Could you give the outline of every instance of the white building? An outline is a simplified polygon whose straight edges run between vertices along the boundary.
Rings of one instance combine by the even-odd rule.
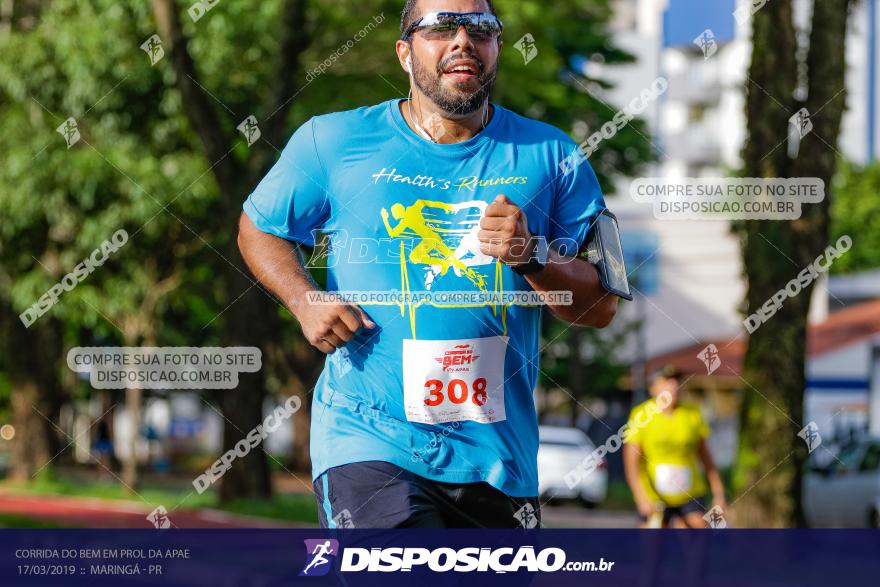
[[[652,130],[659,161],[646,175],[671,178],[724,176],[741,165],[739,154],[745,135],[744,90],[750,58],[750,22],[739,23],[732,12],[753,2],[742,0],[617,0],[613,24],[615,43],[636,56],[635,64],[606,67],[588,59],[584,69],[615,84],[599,97],[614,107],[622,108],[660,75],[669,80],[668,91],[642,115]],[[653,284],[625,311],[632,316],[645,315],[644,349],[634,354],[652,356],[703,340],[737,337],[743,331],[740,311],[745,292],[739,244],[726,221],[675,221],[655,219],[650,206],[636,203],[629,197],[629,178],[618,183],[617,194],[607,202],[620,219],[628,256],[635,247],[655,278],[648,278]],[[840,149],[846,157],[859,162],[872,160],[879,144],[876,111],[877,79],[871,74],[880,50],[874,42],[874,59],[869,59],[870,42],[880,27],[875,0],[858,3],[851,16],[847,50],[847,108],[842,125]],[[813,298],[811,320],[814,324],[826,318],[829,307],[825,284],[821,282]],[[808,23],[808,1],[795,0],[797,22]],[[693,42],[708,30],[713,41],[703,48]],[[875,28],[869,27],[869,15],[873,15]],[[780,138],[785,139],[787,129],[780,129]]]

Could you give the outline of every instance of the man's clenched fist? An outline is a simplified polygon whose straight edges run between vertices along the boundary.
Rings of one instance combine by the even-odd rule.
[[[523,210],[513,203],[505,195],[498,195],[495,199],[486,209],[485,214],[480,223],[480,230],[478,236],[482,253],[496,258],[506,264],[514,266],[528,262],[532,253],[531,236],[527,224],[527,219]]]
[[[308,342],[326,354],[330,354],[350,341],[358,330],[362,328],[373,329],[377,325],[357,306],[343,302],[336,304],[310,304],[307,311],[294,312],[299,321],[304,335]]]

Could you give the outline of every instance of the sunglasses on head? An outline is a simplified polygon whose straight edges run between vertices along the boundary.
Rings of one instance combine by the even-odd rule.
[[[466,13],[446,12],[434,12],[426,14],[412,23],[400,39],[406,40],[416,31],[422,31],[424,37],[428,40],[452,40],[457,35],[459,27],[464,26],[469,36],[476,41],[486,41],[495,38],[501,34],[503,28],[500,20],[491,13],[477,12]]]

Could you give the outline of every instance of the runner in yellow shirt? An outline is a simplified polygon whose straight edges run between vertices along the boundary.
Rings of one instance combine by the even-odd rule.
[[[703,528],[708,526],[703,517],[706,513],[706,477],[710,484],[713,498],[712,505],[726,510],[723,484],[706,444],[709,428],[697,407],[679,400],[680,373],[673,368],[667,367],[654,376],[650,390],[651,398],[634,408],[630,416],[624,452],[624,465],[627,481],[632,492],[644,527],[649,526],[649,520],[662,512],[662,526],[667,527],[674,519],[677,527]]]

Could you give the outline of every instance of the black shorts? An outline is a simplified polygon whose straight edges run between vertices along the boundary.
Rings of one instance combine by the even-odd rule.
[[[679,506],[666,506],[663,513],[663,524],[666,525],[674,518],[683,518],[690,513],[699,512],[701,515],[707,512],[705,497],[701,496],[692,499],[685,503]],[[647,522],[648,518],[640,514],[639,515],[642,522]]]
[[[367,461],[331,468],[314,481],[321,528],[404,528],[408,527],[435,528],[535,528],[540,526],[540,505],[537,498],[510,497],[487,483],[445,483],[424,478],[390,463],[378,461]]]

